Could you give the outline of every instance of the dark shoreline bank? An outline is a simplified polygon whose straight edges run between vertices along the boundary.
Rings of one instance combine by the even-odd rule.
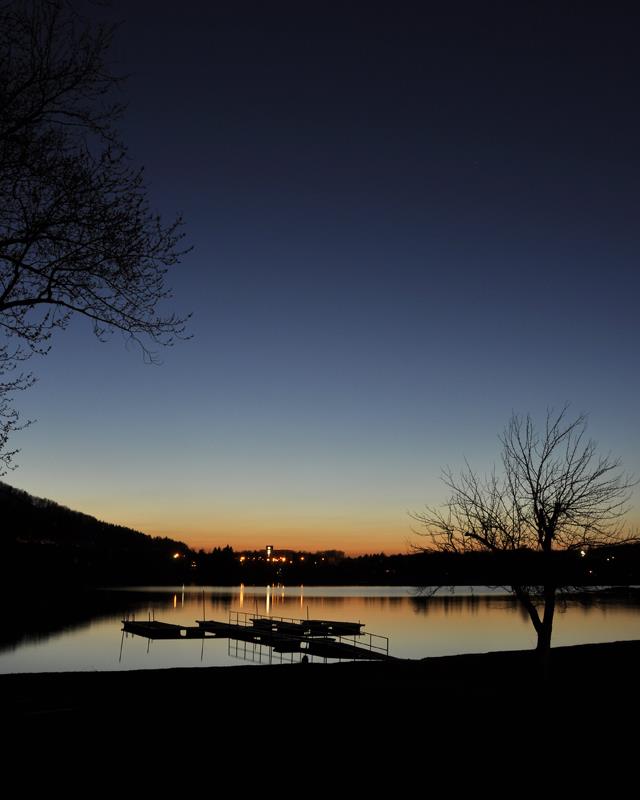
[[[0,703],[5,733],[4,763],[13,771],[23,764],[28,781],[44,779],[48,786],[120,795],[127,791],[181,791],[188,787],[220,789],[232,785],[236,791],[285,791],[323,797],[346,794],[402,797],[409,791],[442,787],[450,794],[469,788],[477,794],[484,792],[548,796],[550,786],[568,790],[622,794],[636,780],[639,703],[640,640],[552,649],[551,680],[546,684],[534,651],[516,651],[441,657],[414,661],[212,667],[110,672],[0,675]]]
[[[387,662],[356,662],[189,668],[102,672],[31,673],[0,675],[0,692],[5,718],[37,722],[102,721],[123,716],[134,710],[138,719],[188,722],[217,714],[222,704],[230,703],[236,715],[286,715],[328,713],[331,708],[351,707],[369,701],[387,721],[401,721],[407,712],[420,713],[446,709],[447,713],[507,709],[515,705],[533,712],[540,702],[551,703],[553,709],[570,708],[573,713],[588,709],[591,716],[623,711],[634,716],[638,709],[637,676],[640,672],[640,640],[553,648],[551,653],[550,682],[545,684],[536,651],[510,651]]]

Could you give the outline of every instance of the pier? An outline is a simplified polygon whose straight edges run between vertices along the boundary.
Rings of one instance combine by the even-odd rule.
[[[281,662],[286,653],[291,661],[303,661],[315,656],[322,659],[353,660],[395,660],[389,654],[389,637],[362,631],[365,623],[314,619],[298,619],[268,616],[257,613],[230,611],[228,621],[206,620],[196,620],[196,626],[187,626],[151,620],[122,619],[123,633],[144,637],[150,640],[225,638],[229,640],[229,655],[245,660],[263,662],[263,648],[267,648],[268,662],[272,662],[274,652],[278,654]]]

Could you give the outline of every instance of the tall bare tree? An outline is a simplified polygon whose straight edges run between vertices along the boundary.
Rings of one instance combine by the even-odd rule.
[[[452,493],[443,509],[434,508],[412,515],[423,527],[422,535],[430,537],[431,545],[419,549],[462,553],[470,551],[500,552],[526,550],[540,552],[542,585],[528,586],[513,581],[510,588],[527,612],[537,635],[537,650],[548,653],[551,642],[559,579],[553,567],[552,554],[558,550],[570,551],[628,542],[633,538],[625,533],[622,525],[632,485],[630,478],[621,472],[619,460],[597,455],[595,441],[586,438],[586,419],[582,414],[571,421],[566,407],[559,413],[548,412],[544,429],[539,433],[531,417],[513,416],[500,439],[502,446],[502,470],[494,469],[488,477],[481,477],[468,466],[458,475],[447,469],[443,474],[443,481]]]
[[[4,448],[8,437],[20,424],[10,398],[13,392],[28,387],[33,377],[20,372],[20,364],[34,352],[46,353],[53,330],[65,328],[73,314],[89,318],[95,334],[101,338],[118,329],[139,343],[146,357],[152,358],[155,345],[168,345],[185,334],[185,320],[161,309],[170,294],[165,284],[165,274],[183,255],[180,217],[166,226],[151,210],[141,169],[132,166],[115,127],[124,107],[113,99],[121,80],[110,72],[106,61],[114,28],[85,21],[69,0],[13,0],[0,5],[0,464],[8,465],[12,455]]]

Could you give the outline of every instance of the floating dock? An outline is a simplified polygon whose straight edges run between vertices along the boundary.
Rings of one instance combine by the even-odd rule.
[[[153,620],[143,621],[128,620],[122,620],[123,628],[123,632],[129,633],[147,638],[152,640],[161,639],[205,638],[205,631],[197,626],[183,626]]]
[[[236,643],[235,652],[229,655],[256,661],[247,650],[247,645],[253,645],[253,656],[256,646],[270,648],[269,659],[272,651],[281,654],[291,654],[291,661],[297,653],[301,659],[316,656],[324,659],[373,660],[390,660],[388,637],[363,632],[364,623],[313,619],[295,619],[230,611],[228,623],[215,620],[196,620],[196,626],[189,626],[160,622],[154,619],[144,620],[126,619],[122,621],[124,633],[145,637],[150,640],[226,638]],[[244,652],[239,651],[237,643],[244,642]]]

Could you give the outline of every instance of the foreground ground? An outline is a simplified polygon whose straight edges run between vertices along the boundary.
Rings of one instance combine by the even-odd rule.
[[[6,741],[21,755],[64,759],[65,769],[76,759],[99,770],[131,761],[147,780],[169,775],[177,779],[205,770],[208,784],[220,774],[259,788],[269,785],[312,788],[320,780],[323,794],[335,792],[321,780],[343,765],[354,786],[362,779],[372,791],[382,779],[396,783],[444,773],[452,780],[492,787],[522,785],[523,773],[543,784],[551,774],[587,781],[604,772],[609,790],[630,771],[635,771],[639,703],[640,640],[553,649],[547,682],[534,651],[515,651],[409,661],[249,666],[114,672],[0,675],[0,697]]]
[[[0,675],[0,689],[5,717],[28,720],[83,718],[85,722],[135,711],[139,718],[198,719],[211,713],[222,703],[232,703],[236,713],[279,710],[304,716],[306,710],[329,711],[332,707],[375,707],[379,714],[391,718],[403,716],[410,707],[414,713],[432,708],[462,709],[512,707],[514,703],[536,707],[545,698],[554,705],[603,714],[637,708],[638,696],[636,682],[640,673],[640,640],[556,648],[552,649],[549,680],[545,682],[542,667],[534,651],[515,651],[386,662],[358,662],[268,665],[154,670]]]

